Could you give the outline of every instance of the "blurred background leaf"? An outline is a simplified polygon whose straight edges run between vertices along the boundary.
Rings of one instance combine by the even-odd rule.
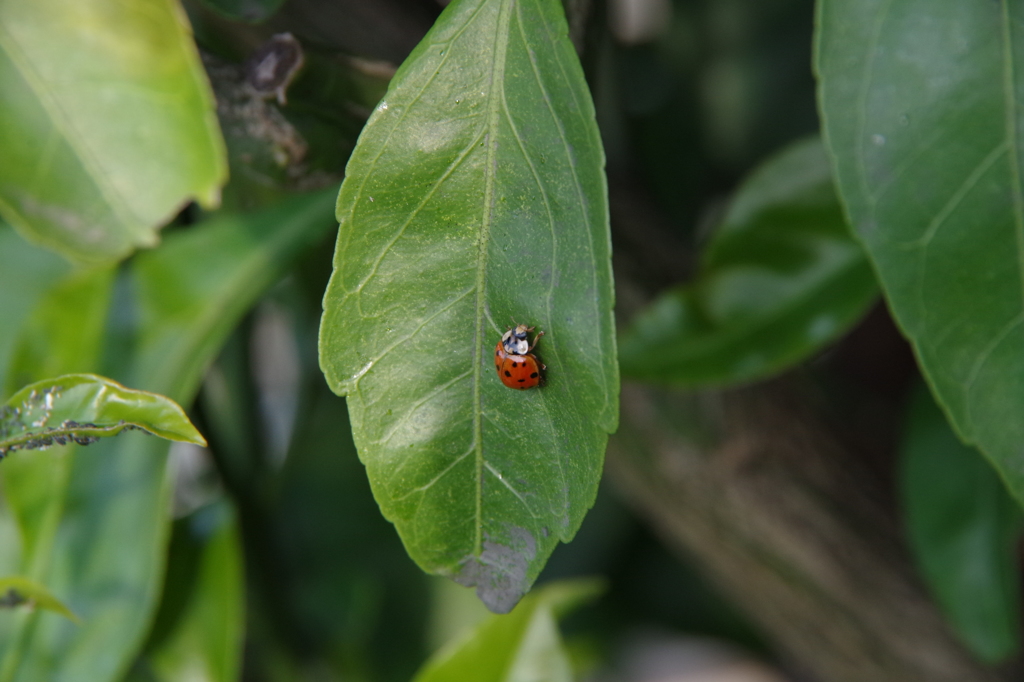
[[[663,294],[634,318],[619,342],[622,373],[631,378],[688,387],[742,383],[773,375],[812,356],[845,332],[863,316],[878,294],[874,276],[860,247],[851,238],[833,188],[828,160],[818,139],[810,139],[792,145],[757,169],[739,189],[720,223],[705,246],[695,279]]]
[[[37,303],[55,283],[71,271],[71,266],[58,256],[43,249],[31,246],[12,229],[0,221],[0,316],[4,321],[0,338],[0,398],[4,399],[22,386],[32,381],[64,372],[51,370],[45,374],[23,376],[16,379],[10,376],[8,369],[23,325],[30,316],[39,317],[42,313],[37,311]],[[79,341],[96,342],[95,338],[91,336],[81,336]],[[86,371],[84,367],[79,366],[69,371]],[[22,353],[29,352],[30,348],[22,348]]]
[[[143,1],[84,0],[71,6],[50,0],[5,4],[0,9],[0,88],[6,93],[0,117],[0,213],[27,238],[79,261],[98,262],[118,260],[140,246],[153,246],[157,241],[156,230],[171,219],[192,197],[209,206],[217,205],[227,171],[223,142],[214,114],[214,103],[185,19],[176,0]]]
[[[231,506],[224,500],[207,506],[175,521],[171,534],[162,599],[143,653],[125,680],[174,682],[187,679],[197,682],[232,682],[239,679],[244,632],[245,584],[237,527]]]
[[[33,568],[26,575],[39,579],[59,593],[68,592],[70,607],[83,616],[83,626],[76,630],[51,621],[25,622],[7,646],[0,680],[52,679],[59,676],[93,682],[116,679],[126,670],[143,638],[155,607],[163,565],[171,488],[166,469],[166,445],[131,433],[109,448],[103,443],[73,453],[59,453],[65,465],[57,483],[26,485],[12,483],[14,457],[5,463],[3,473],[8,503],[16,509],[18,500],[11,492],[46,499],[32,555],[22,559]],[[333,190],[294,198],[254,216],[223,216],[176,235],[163,248],[135,261],[133,269],[134,308],[138,326],[129,356],[114,358],[110,373],[135,385],[156,390],[186,403],[191,402],[204,371],[235,324],[265,288],[278,279],[292,257],[333,227]],[[88,647],[75,647],[74,641],[107,640],[105,657],[93,656]],[[42,477],[57,476],[51,462],[40,462],[50,468],[27,473]]]
[[[492,615],[469,633],[448,645],[429,660],[414,678],[415,682],[458,682],[471,679],[483,682],[524,682],[531,679],[540,682],[571,682],[574,678],[570,659],[559,634],[556,617],[564,615],[580,604],[594,598],[601,590],[600,582],[577,580],[549,584],[535,591],[525,599],[507,616]]]
[[[1019,542],[1024,524],[1024,515],[989,462],[976,450],[961,443],[924,385],[917,385],[909,408],[901,454],[901,491],[910,543],[921,571],[957,633],[982,661],[995,662],[1006,660],[1020,649],[1021,639]]]

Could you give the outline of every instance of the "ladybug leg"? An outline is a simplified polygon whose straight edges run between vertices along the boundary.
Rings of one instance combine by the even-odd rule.
[[[535,337],[532,344],[529,346],[528,351],[533,349],[536,345],[539,340],[539,338],[545,334],[545,331],[540,331]],[[528,331],[532,331],[535,327],[531,327]]]

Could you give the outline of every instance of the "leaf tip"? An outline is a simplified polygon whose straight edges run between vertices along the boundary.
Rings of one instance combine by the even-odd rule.
[[[476,587],[477,596],[491,612],[502,614],[509,613],[529,590],[532,579],[529,575],[530,566],[537,554],[536,540],[526,528],[512,526],[509,530],[509,545],[503,544],[488,538],[483,542],[483,550],[479,556],[473,555],[465,560],[458,574],[452,577],[454,581],[466,587]]]

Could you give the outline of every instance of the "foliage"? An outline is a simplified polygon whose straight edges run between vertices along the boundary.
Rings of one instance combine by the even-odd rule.
[[[861,248],[852,241],[835,194],[825,153],[817,139],[794,144],[759,168],[737,192],[728,211],[704,249],[699,273],[692,281],[668,291],[636,316],[623,338],[620,359],[625,376],[655,382],[686,386],[736,384],[775,374],[814,353],[856,323],[876,297],[877,288]]]
[[[381,509],[396,526],[411,557],[425,569],[477,588],[482,601],[499,613],[510,610],[531,585],[559,540],[570,541],[595,496],[608,431],[614,431],[618,412],[610,253],[601,147],[585,84],[556,2],[521,2],[454,1],[403,65],[365,127],[348,166],[338,203],[340,228],[333,276],[326,292],[320,338],[321,365],[333,390],[348,397],[354,437]],[[516,318],[547,333],[538,351],[547,365],[544,388],[519,394],[506,388],[492,372],[494,346],[505,330],[501,321]]]
[[[550,584],[532,594],[512,611],[507,618],[491,616],[460,639],[455,640],[429,660],[414,678],[415,682],[455,682],[472,679],[482,682],[516,682],[530,680],[549,682],[569,682],[573,679],[571,661],[561,641],[556,622],[556,615],[563,615],[582,602],[594,598],[601,588],[592,581],[579,580]]]
[[[180,8],[174,0],[117,2],[112,0],[93,0],[68,6],[46,0],[38,2],[5,4],[0,10],[0,85],[7,94],[0,117],[0,214],[31,240],[82,261],[109,261],[123,258],[135,248],[156,244],[155,229],[172,217],[184,202],[194,197],[211,206],[216,204],[227,172],[222,141],[212,111],[212,98]]]
[[[902,458],[903,501],[907,511],[907,524],[912,547],[924,575],[955,628],[979,656],[991,662],[1009,658],[1021,645],[1020,601],[1018,543],[1022,527],[1022,511],[1009,495],[1004,485],[983,457],[959,441],[924,387],[919,387],[910,406]]]
[[[1017,418],[1024,406],[1024,375],[1018,370],[1024,338],[1024,301],[1022,297],[1024,202],[1021,180],[1018,95],[1021,88],[1014,49],[1020,18],[1011,2],[966,6],[954,2],[928,5],[936,20],[926,29],[915,24],[915,3],[822,1],[816,61],[820,77],[824,132],[834,159],[837,182],[855,228],[874,263],[894,315],[919,355],[921,366],[960,436],[986,453],[998,467],[1014,495],[1024,501],[1024,479],[1019,444],[1024,436],[1024,423]],[[906,59],[900,50],[913,37],[914,59]]]
[[[34,581],[18,576],[0,577],[0,607],[7,608],[13,608],[24,606],[49,610],[64,616],[77,623],[78,619],[68,608],[48,591],[45,587]]]
[[[0,410],[0,457],[18,449],[39,449],[72,443],[88,444],[104,437],[115,436],[127,429],[136,429],[168,439],[205,446],[206,442],[176,403],[160,395],[128,389],[110,380],[93,375],[68,375],[33,383],[14,394]]]
[[[763,651],[761,636],[599,485],[606,441],[618,424],[619,377],[693,391],[697,402],[745,384],[775,381],[826,394],[847,431],[865,432],[887,472],[898,467],[909,544],[939,607],[975,656],[994,664],[1020,651],[1019,574],[1022,408],[1022,224],[1019,10],[1011,3],[838,0],[811,0],[665,2],[661,19],[636,27],[598,4],[545,0],[385,0],[81,0],[72,7],[44,0],[0,6],[0,403],[0,577],[0,618],[0,682],[204,680],[566,680],[614,662],[633,632],[657,629],[721,637]],[[537,327],[546,385],[520,393],[504,387],[491,370],[495,344],[512,320]],[[894,369],[883,362],[864,316],[879,292],[917,357]],[[472,586],[493,614],[483,619],[424,571]],[[299,73],[268,89],[252,81],[270,79],[296,43],[304,52]],[[917,391],[902,426],[880,406],[904,403],[920,372],[933,392]],[[587,622],[556,616],[584,595],[595,600]],[[608,577],[605,596],[593,596],[592,583],[552,582],[591,573]],[[80,448],[94,438],[139,429],[191,445],[130,433]],[[884,401],[864,387],[886,382]]]

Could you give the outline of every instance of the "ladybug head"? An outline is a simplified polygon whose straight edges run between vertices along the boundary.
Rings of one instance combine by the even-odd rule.
[[[516,339],[521,340],[527,340],[528,332],[533,330],[533,327],[528,327],[523,324],[518,324],[513,331],[512,329],[512,334]]]
[[[502,345],[507,353],[519,355],[525,355],[529,350],[528,332],[534,329],[521,324],[512,329],[508,329],[502,337]]]

